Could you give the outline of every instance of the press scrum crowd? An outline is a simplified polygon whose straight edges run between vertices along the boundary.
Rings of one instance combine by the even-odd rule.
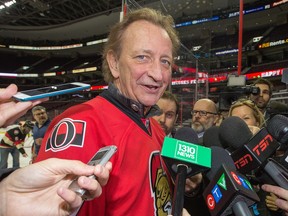
[[[112,28],[104,48],[102,69],[105,81],[109,84],[109,88],[95,98],[82,104],[71,107],[50,122],[44,107],[38,105],[44,100],[28,102],[16,102],[10,99],[17,91],[17,86],[12,84],[5,89],[0,89],[0,125],[4,127],[11,124],[28,111],[32,111],[36,124],[32,126],[31,122],[27,121],[17,128],[19,139],[13,141],[16,129],[12,132],[7,131],[7,138],[3,138],[1,144],[6,154],[11,153],[7,149],[15,144],[16,150],[26,157],[20,139],[33,129],[34,149],[37,155],[32,164],[22,168],[6,169],[4,161],[1,169],[0,196],[0,215],[30,215],[33,208],[33,215],[166,215],[173,215],[173,190],[175,183],[163,162],[160,153],[165,135],[173,138],[177,131],[175,126],[179,112],[179,104],[177,98],[166,90],[171,80],[171,68],[180,43],[177,33],[173,27],[174,22],[172,18],[152,9],[144,8],[130,13]],[[217,133],[206,135],[213,128],[219,129],[229,117],[233,117],[248,127],[247,137],[257,133],[270,119],[267,110],[272,93],[272,86],[267,80],[259,79],[253,84],[260,88],[260,94],[236,101],[232,105],[225,119],[219,114],[216,103],[206,97],[196,101],[191,112],[191,127],[196,134],[197,144],[209,147],[215,144],[232,153],[231,147],[223,144]],[[288,215],[288,191],[281,187],[254,181],[253,186],[261,200],[248,206],[250,215]],[[202,194],[209,183],[206,173],[200,172],[186,178],[183,215],[211,215]],[[117,152],[105,166],[90,166],[86,164],[99,148],[113,144],[118,148]],[[81,196],[68,188],[70,184],[78,176],[78,185],[86,190],[87,199],[83,201]],[[285,147],[281,146],[273,156],[281,158],[285,152]],[[209,143],[213,134],[214,144]],[[87,178],[93,174],[98,178]]]

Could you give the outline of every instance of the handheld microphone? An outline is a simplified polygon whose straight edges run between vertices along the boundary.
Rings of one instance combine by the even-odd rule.
[[[282,145],[287,145],[288,143],[288,119],[286,116],[280,115],[276,115],[268,121],[267,127],[267,131]]]
[[[203,137],[203,142],[204,146],[209,147],[213,146],[217,146],[227,148],[224,146],[222,146],[219,136],[219,126],[213,126],[209,128],[204,132]]]
[[[179,165],[185,165],[187,168],[187,177],[195,175],[201,172],[204,172],[210,169],[211,165],[211,149],[200,145],[198,145],[198,137],[195,131],[191,128],[187,127],[184,127],[175,132],[175,138],[165,137],[162,148],[161,155],[173,179],[175,180],[177,171]]]
[[[211,151],[209,148],[197,145],[198,141],[198,137],[195,131],[192,128],[184,127],[178,130],[175,134],[175,138],[165,137],[164,142],[162,148],[161,155],[167,167],[170,174],[175,181],[174,196],[173,194],[172,215],[175,216],[181,216],[184,202],[185,183],[187,177],[192,176],[198,173],[207,171],[211,166]]]
[[[230,147],[232,151],[237,149],[243,146],[243,144],[247,143],[249,140],[253,135],[246,123],[240,118],[235,116],[230,116],[223,121],[219,127],[219,138],[222,144],[222,145]]]
[[[233,213],[237,216],[252,216],[252,215],[248,207],[252,205],[257,201],[261,201],[258,196],[253,189],[253,188],[245,176],[236,171],[236,168],[232,159],[229,155],[227,151],[220,147],[213,146],[211,147],[212,153],[212,166],[211,170],[207,173],[207,177],[210,181],[203,194],[204,198],[212,216],[220,215],[223,216],[229,215]]]

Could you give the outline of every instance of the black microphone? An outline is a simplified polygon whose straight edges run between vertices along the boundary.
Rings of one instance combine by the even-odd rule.
[[[287,145],[288,143],[288,119],[286,116],[280,115],[276,115],[268,121],[267,126],[267,131],[282,145]]]
[[[237,149],[242,146],[249,141],[249,140],[253,135],[251,131],[248,127],[246,123],[240,118],[235,116],[231,116],[227,118],[221,123],[221,124],[219,128],[219,138],[221,142],[225,147],[229,147],[232,151]]]
[[[226,147],[222,145],[219,137],[219,126],[213,126],[209,128],[204,132],[203,137],[203,142],[204,146],[209,147],[213,146],[217,146],[226,148]]]
[[[175,132],[175,138],[165,137],[164,142],[162,148],[161,155],[166,165],[171,176],[174,180],[175,184],[172,207],[172,216],[182,216],[182,212],[184,201],[184,197],[186,178],[208,170],[211,166],[211,149],[203,146],[197,145],[198,141],[198,137],[195,131],[192,128],[184,127]]]
[[[211,146],[212,154],[212,166],[210,171],[206,175],[210,182],[206,188],[203,194],[204,198],[212,216],[221,215],[221,216],[233,214],[237,216],[252,216],[248,206],[252,206],[255,202],[259,202],[260,200],[258,196],[253,189],[251,185],[244,175],[238,172],[231,157],[226,150],[220,147],[216,146]]]
[[[230,117],[221,123],[225,126],[220,126],[219,136],[223,138],[228,144],[232,146],[236,149],[231,155],[234,161],[236,167],[241,173],[245,174],[249,173],[253,170],[263,170],[271,178],[266,178],[268,184],[272,179],[275,183],[270,184],[276,184],[288,190],[288,181],[285,176],[280,169],[281,168],[277,169],[278,165],[275,161],[268,158],[272,157],[280,145],[274,137],[268,132],[266,128],[263,128],[253,136],[254,135],[249,135],[248,131],[249,129],[246,123],[241,119],[237,117]],[[240,128],[243,130],[233,130],[232,132],[231,128]],[[230,118],[230,120],[226,122],[225,121]],[[271,124],[269,121],[267,125]]]

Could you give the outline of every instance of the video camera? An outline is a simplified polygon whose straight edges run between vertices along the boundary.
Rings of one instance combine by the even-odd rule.
[[[246,85],[246,80],[245,76],[241,75],[242,76],[237,76],[233,75],[235,76],[229,76],[227,86],[224,90],[224,91],[219,94],[219,111],[228,111],[230,108],[231,104],[241,98],[248,98],[251,94],[255,95],[259,95],[260,91],[259,87],[254,86],[250,85]]]

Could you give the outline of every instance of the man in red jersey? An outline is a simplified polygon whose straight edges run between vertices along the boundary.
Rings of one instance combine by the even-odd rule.
[[[45,135],[37,160],[42,160],[53,157],[80,160],[86,164],[98,149],[104,146],[116,145],[118,150],[111,160],[113,166],[108,183],[103,189],[102,195],[95,200],[84,203],[78,215],[98,215],[102,216],[119,215],[168,215],[171,211],[171,182],[160,156],[160,152],[165,134],[157,122],[151,118],[158,110],[154,106],[164,92],[171,80],[172,64],[179,45],[179,40],[173,25],[173,20],[171,16],[165,16],[156,10],[144,8],[130,13],[119,23],[114,26],[111,31],[104,49],[102,68],[105,80],[110,87],[99,96],[85,103],[70,108],[52,121]]]
[[[78,182],[79,186],[89,191],[89,195],[88,199],[92,199],[99,196],[102,192],[102,188],[107,182],[109,177],[109,173],[113,166],[109,161],[104,167],[100,165],[94,166],[87,165],[75,160],[67,160],[52,158],[17,169],[16,172],[14,168],[6,169],[0,169],[0,200],[1,206],[0,211],[0,215],[30,215],[33,208],[33,214],[38,216],[45,215],[56,215],[60,216],[69,215],[80,207],[83,200],[68,188],[70,182],[77,176],[79,176]],[[12,123],[17,119],[24,114],[32,107],[44,101],[48,100],[48,98],[26,102],[17,102],[11,99],[13,95],[17,93],[18,88],[14,83],[5,88],[0,90],[0,127]],[[86,177],[92,174],[97,175],[97,180]]]

